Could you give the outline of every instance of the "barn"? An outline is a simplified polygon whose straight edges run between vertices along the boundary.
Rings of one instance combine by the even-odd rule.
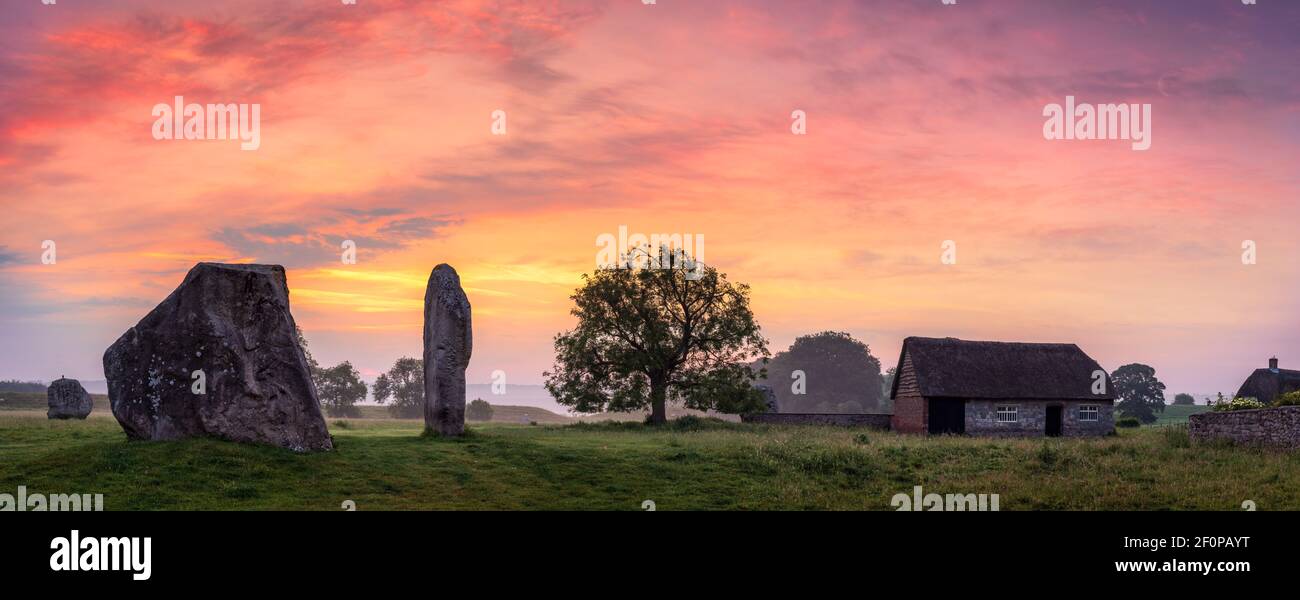
[[[1274,357],[1269,360],[1269,367],[1256,369],[1246,380],[1237,392],[1236,397],[1247,398],[1252,397],[1270,406],[1278,396],[1300,389],[1300,371],[1278,368],[1278,358]]]
[[[1113,406],[1115,397],[1107,373],[1076,345],[962,340],[954,338],[907,337],[904,341],[891,391],[894,407],[890,428],[903,433],[962,434],[989,436],[1096,436],[1109,434],[1114,428]]]

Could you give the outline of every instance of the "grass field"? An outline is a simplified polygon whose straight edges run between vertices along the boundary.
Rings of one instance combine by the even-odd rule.
[[[112,417],[99,412],[86,421],[49,421],[39,411],[0,412],[0,492],[14,494],[21,484],[31,493],[102,493],[108,510],[271,509],[339,510],[344,500],[354,500],[358,510],[401,509],[588,509],[639,510],[644,500],[653,500],[659,510],[702,509],[890,509],[890,497],[920,484],[927,493],[1000,493],[1001,510],[1076,509],[1146,510],[1175,509],[1238,510],[1244,500],[1255,500],[1260,510],[1300,508],[1300,455],[1226,446],[1189,447],[1182,428],[1143,428],[1107,438],[1086,440],[995,440],[971,438],[930,438],[839,428],[762,426],[695,419],[659,428],[615,422],[558,426],[490,424],[474,425],[469,436],[458,441],[421,437],[421,422],[380,419],[330,420],[336,451],[303,456],[275,448],[206,440],[170,442],[128,442]]]
[[[1187,423],[1190,415],[1206,412],[1210,410],[1210,406],[1206,405],[1167,405],[1163,412],[1156,413],[1157,421],[1152,425],[1166,425]]]

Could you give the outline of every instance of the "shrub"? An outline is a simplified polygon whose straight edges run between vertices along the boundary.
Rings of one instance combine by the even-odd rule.
[[[1300,390],[1296,390],[1279,396],[1275,401],[1275,406],[1300,406]]]
[[[1037,454],[1038,457],[1044,467],[1049,467],[1055,464],[1059,459],[1059,451],[1055,448],[1044,441],[1040,449]]]
[[[858,433],[853,438],[855,443],[861,445],[865,445],[869,444],[869,436],[865,433]]]
[[[1125,428],[1136,428],[1141,425],[1140,421],[1135,417],[1122,417],[1115,422],[1116,427]]]
[[[491,421],[494,413],[493,407],[487,402],[481,399],[476,399],[468,403],[466,409],[465,416],[467,420],[484,421]]]
[[[1225,402],[1218,402],[1213,406],[1213,410],[1220,412],[1242,410],[1259,409],[1267,407],[1262,402],[1252,397],[1234,397],[1231,401]]]

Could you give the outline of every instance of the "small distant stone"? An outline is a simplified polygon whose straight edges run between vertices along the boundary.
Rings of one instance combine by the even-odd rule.
[[[47,415],[49,419],[85,419],[93,409],[93,401],[90,395],[76,379],[60,378],[49,385],[47,390],[48,408]]]

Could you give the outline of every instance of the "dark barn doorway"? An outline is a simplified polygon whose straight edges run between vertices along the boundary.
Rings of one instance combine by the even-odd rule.
[[[930,434],[965,434],[965,401],[958,399],[929,399],[929,415],[928,429]]]
[[[1061,435],[1062,425],[1062,406],[1046,406],[1046,423],[1045,434],[1049,437],[1057,437]]]

